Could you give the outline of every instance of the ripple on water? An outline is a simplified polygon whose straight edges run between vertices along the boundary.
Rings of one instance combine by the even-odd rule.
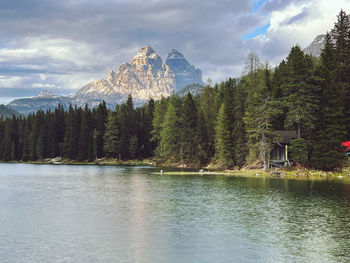
[[[15,164],[0,164],[0,262],[350,262],[350,189],[348,185],[337,182],[316,182],[281,179],[239,178],[220,176],[198,176],[154,175],[155,168],[136,167],[60,166]]]

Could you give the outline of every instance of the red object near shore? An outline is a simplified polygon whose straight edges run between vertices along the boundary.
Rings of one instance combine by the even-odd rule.
[[[346,148],[345,151],[349,151],[350,149],[350,141],[344,141],[346,142],[342,142],[342,145]]]

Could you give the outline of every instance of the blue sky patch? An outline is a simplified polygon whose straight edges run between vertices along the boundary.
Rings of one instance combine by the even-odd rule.
[[[266,33],[268,29],[270,26],[270,21],[269,23],[261,27],[256,28],[255,30],[250,33],[243,35],[243,38],[241,39],[246,40],[251,39],[256,37],[260,35],[266,35]]]
[[[253,9],[252,13],[253,13],[255,14],[263,5],[267,0],[254,0],[253,3]]]

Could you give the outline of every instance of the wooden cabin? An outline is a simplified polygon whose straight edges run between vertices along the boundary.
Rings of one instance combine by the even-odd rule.
[[[285,167],[290,165],[289,161],[288,152],[288,147],[290,144],[292,139],[296,139],[297,135],[296,131],[281,131],[277,130],[273,132],[276,134],[276,140],[273,148],[270,155],[270,161],[269,166],[272,167]]]

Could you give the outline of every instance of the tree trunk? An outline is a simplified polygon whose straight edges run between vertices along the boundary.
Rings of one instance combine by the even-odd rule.
[[[297,130],[298,128],[297,133],[298,139],[302,138],[301,137],[301,125],[299,122],[297,125]]]
[[[264,170],[265,172],[268,171],[268,160],[265,159],[264,162]]]

